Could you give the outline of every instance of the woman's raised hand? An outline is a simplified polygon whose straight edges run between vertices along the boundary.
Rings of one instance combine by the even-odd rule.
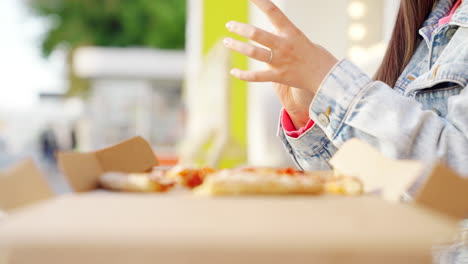
[[[326,50],[318,45],[311,42],[285,15],[274,3],[269,0],[251,0],[256,6],[266,14],[276,30],[273,34],[254,26],[234,21],[228,22],[226,25],[229,31],[263,45],[265,48],[249,43],[242,42],[231,38],[226,38],[223,43],[231,49],[254,59],[267,63],[269,68],[263,71],[246,71],[238,69],[232,69],[231,74],[237,78],[251,82],[272,82],[281,84],[276,90],[287,87],[290,91],[294,87],[305,90],[311,95],[315,94],[322,81],[328,73],[337,62],[336,58]]]

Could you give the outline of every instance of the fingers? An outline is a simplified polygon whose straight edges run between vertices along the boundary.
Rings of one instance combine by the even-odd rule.
[[[237,78],[248,82],[269,82],[274,81],[274,74],[270,71],[269,70],[265,71],[245,71],[238,69],[232,69],[231,72],[232,75]]]
[[[223,42],[226,47],[256,60],[264,62],[268,62],[270,60],[271,52],[268,50],[254,45],[249,43],[247,43],[230,38],[226,38]]]
[[[284,13],[270,0],[251,0],[259,9],[265,13],[273,25],[279,29],[294,26]]]
[[[235,21],[231,21],[226,24],[226,28],[231,32],[243,37],[250,39],[254,41],[270,48],[274,48],[279,41],[279,38],[273,34],[258,28],[251,25],[242,23]]]

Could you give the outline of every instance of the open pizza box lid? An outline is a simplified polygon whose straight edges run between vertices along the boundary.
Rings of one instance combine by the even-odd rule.
[[[460,175],[439,162],[426,162],[403,160],[394,160],[386,158],[379,152],[366,143],[356,139],[352,139],[344,144],[340,149],[333,157],[330,162],[334,168],[335,172],[349,176],[354,176],[360,178],[364,185],[365,192],[369,193],[376,192],[380,192],[382,197],[386,200],[391,201],[400,201],[406,193],[416,204],[424,206],[456,218],[461,219],[468,217],[468,178]]]
[[[31,204],[35,202],[48,199],[54,196],[54,194],[47,182],[45,177],[36,166],[32,160],[26,160],[7,170],[0,172],[0,210],[8,211]]]
[[[128,173],[145,172],[150,171],[153,167],[158,165],[158,161],[149,143],[140,137],[135,137],[115,145],[93,152],[84,153],[70,152],[58,152],[58,164],[61,170],[67,178],[72,189],[77,192],[85,192],[95,190],[98,186],[98,180],[101,175],[106,172],[121,172]]]

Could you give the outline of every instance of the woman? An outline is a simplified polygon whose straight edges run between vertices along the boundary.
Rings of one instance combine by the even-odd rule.
[[[468,84],[468,3],[455,0],[402,0],[392,38],[382,64],[373,80],[348,60],[339,61],[327,50],[310,41],[270,0],[252,0],[269,18],[277,30],[273,34],[252,26],[233,21],[226,25],[229,31],[257,42],[268,48],[263,48],[229,38],[224,41],[227,47],[269,65],[269,70],[256,72],[233,69],[230,73],[240,79],[251,82],[273,82],[278,96],[284,107],[281,117],[280,137],[297,164],[305,170],[329,169],[328,160],[343,143],[352,138],[358,138],[372,144],[389,157],[401,159],[417,159],[422,160],[439,158],[461,173],[468,174],[468,92],[465,88]]]

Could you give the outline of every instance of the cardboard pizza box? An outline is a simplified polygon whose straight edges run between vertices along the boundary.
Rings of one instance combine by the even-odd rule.
[[[8,211],[40,201],[52,198],[54,194],[47,182],[45,177],[36,166],[32,160],[26,160],[0,173],[0,210]]]
[[[439,162],[435,161],[430,163],[417,161],[388,159],[375,149],[363,141],[352,139],[344,144],[330,161],[335,170],[347,175],[359,177],[363,181],[366,193],[380,192],[382,197],[387,201],[398,202],[407,190],[416,189],[415,193],[410,193],[415,203],[434,209],[459,219],[468,217],[468,180],[462,177]],[[158,165],[158,161],[149,143],[139,136],[104,149],[88,153],[67,152],[58,154],[58,164],[68,180],[73,190],[77,192],[86,192],[98,189],[98,177],[103,173],[112,171],[123,172],[145,172]],[[327,175],[331,172],[318,172],[317,173]]]
[[[140,137],[135,137],[115,145],[93,152],[86,153],[68,152],[59,152],[57,156],[58,158],[58,164],[61,170],[64,174],[72,188],[76,192],[86,192],[94,190],[98,187],[98,180],[102,173],[109,172],[122,172],[126,173],[150,171],[153,167],[158,165],[158,160],[149,143]]]
[[[335,170],[350,176],[355,176],[362,179],[366,192],[380,192],[381,196],[388,201],[398,202],[405,193],[412,197],[413,202],[419,205],[427,207],[458,219],[468,218],[468,177],[460,175],[446,166],[442,163],[438,161],[427,162],[404,160],[394,160],[386,158],[379,152],[366,143],[356,139],[352,139],[343,145],[330,161]]]
[[[427,209],[410,205],[392,204],[376,197],[367,196],[357,197],[231,197],[219,198],[197,197],[190,195],[147,195],[96,192],[63,196],[45,203],[39,204],[10,216],[0,227],[0,251],[8,254],[8,263],[62,264],[99,263],[125,264],[130,263],[190,263],[197,264],[238,263],[400,263],[431,263],[431,250],[433,246],[450,241],[456,231],[457,223],[454,219]]]
[[[431,263],[432,247],[451,240],[458,229],[458,222],[466,213],[466,203],[458,201],[466,190],[465,180],[440,164],[429,166],[419,162],[388,160],[363,142],[351,141],[345,144],[332,160],[333,166],[348,175],[361,177],[369,191],[380,191],[386,199],[393,201],[413,185],[418,184],[421,189],[413,194],[414,202],[407,204],[391,203],[375,196],[349,197],[317,196],[309,197],[233,197],[218,198],[198,197],[191,194],[129,194],[109,192],[96,192],[98,177],[106,171],[145,172],[157,164],[157,159],[148,143],[141,138],[137,137],[99,151],[87,153],[62,153],[58,155],[59,165],[76,193],[55,198],[15,212],[0,224],[0,263],[113,263],[205,263],[328,263]]]
[[[135,137],[110,147],[93,152],[86,153],[66,152],[62,152],[58,153],[58,163],[66,177],[72,188],[76,192],[84,192],[94,190],[97,186],[97,179],[103,172],[110,171],[133,172],[143,172],[149,170],[158,164],[158,160],[154,154],[151,147],[147,141],[140,137]],[[7,170],[0,172],[0,210],[8,211],[30,205],[37,202],[55,197],[55,195],[44,176],[32,160],[26,160]]]

